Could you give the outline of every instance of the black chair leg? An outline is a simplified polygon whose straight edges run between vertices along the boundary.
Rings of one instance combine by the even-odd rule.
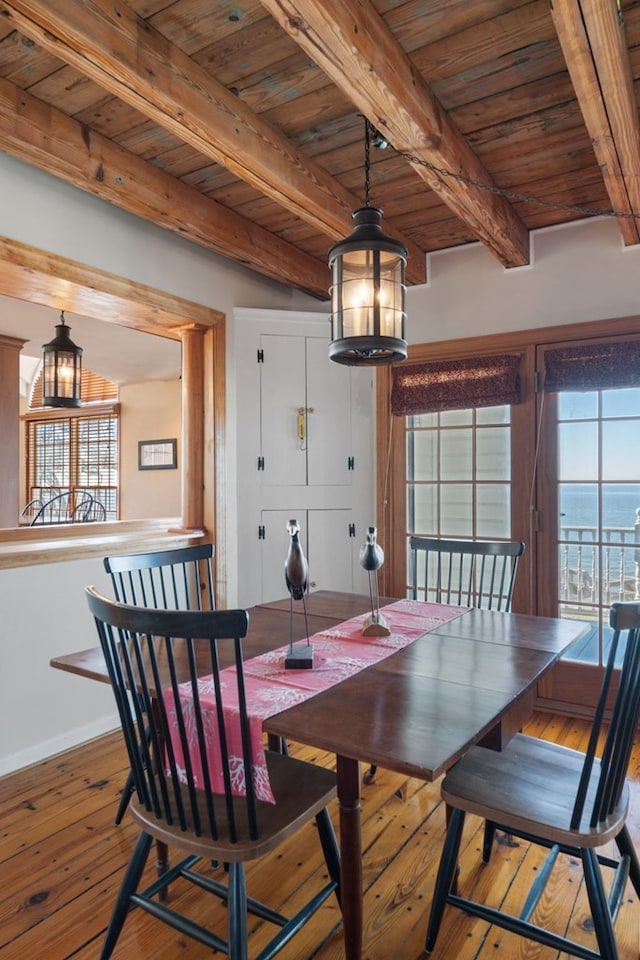
[[[118,809],[115,820],[115,825],[119,825],[121,822],[130,800],[135,790],[133,772],[134,771],[130,768],[122,793]],[[151,735],[148,727],[145,732],[149,744]],[[144,766],[144,758],[141,750],[140,760]]]
[[[454,807],[451,812],[446,836],[435,885],[427,933],[425,949],[427,953],[432,952],[438,935],[448,895],[451,889],[457,870],[459,852],[465,818],[465,812]]]
[[[367,771],[363,774],[363,784],[368,785],[375,783],[375,779],[377,771],[377,765],[372,764]],[[395,791],[395,796],[402,800],[406,799],[402,788],[401,788]]]
[[[602,880],[600,868],[596,852],[592,849],[582,849],[582,856],[585,884],[591,909],[596,937],[602,960],[618,960],[618,954],[610,911]]]
[[[482,857],[484,863],[489,863],[491,855],[492,847],[496,831],[496,824],[490,821],[485,821]]]
[[[122,792],[115,820],[115,826],[120,824],[127,809],[132,795],[134,791],[133,773],[131,769],[130,769],[124,786]]]
[[[628,856],[630,861],[630,868],[629,875],[636,893],[640,898],[640,861],[633,842],[629,834],[626,824],[616,838],[616,843],[622,856]]]
[[[336,895],[339,905],[341,904],[340,889],[340,859],[339,850],[333,825],[327,809],[325,808],[316,815],[316,823],[323,852],[331,880],[336,883]]]
[[[267,738],[268,749],[274,752],[287,756],[289,755],[288,743],[286,738],[271,734],[269,734]]]
[[[247,899],[244,863],[232,862],[229,868],[228,895],[228,918],[227,922],[228,938],[228,956],[234,960],[248,960],[248,945]]]
[[[100,960],[108,960],[111,956],[129,910],[130,900],[131,895],[137,890],[154,839],[143,831],[137,842],[127,868],[110,921],[100,956]]]

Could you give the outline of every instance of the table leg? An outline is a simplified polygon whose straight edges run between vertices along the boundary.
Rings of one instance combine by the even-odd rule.
[[[340,821],[341,895],[345,949],[345,960],[362,960],[363,913],[363,896],[360,785],[360,766],[359,761],[337,755],[337,785]]]

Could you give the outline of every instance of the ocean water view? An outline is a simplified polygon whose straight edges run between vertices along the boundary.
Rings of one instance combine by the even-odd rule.
[[[635,594],[636,558],[635,542],[640,536],[640,525],[636,526],[640,504],[640,484],[603,484],[599,489],[597,484],[571,484],[560,484],[559,497],[559,518],[560,566],[566,582],[560,587],[563,599],[572,600],[571,591],[578,591],[578,599],[593,602],[596,598],[593,592],[598,580],[602,577],[604,592],[603,600],[607,603],[613,600],[629,599],[627,593]],[[599,545],[603,549],[599,558]]]
[[[559,505],[561,527],[593,527],[598,525],[599,511],[599,489],[597,483],[564,483],[560,484]],[[637,520],[637,512],[640,508],[640,482],[638,483],[605,483],[601,485],[602,497],[602,514],[601,527],[606,528],[632,528]]]

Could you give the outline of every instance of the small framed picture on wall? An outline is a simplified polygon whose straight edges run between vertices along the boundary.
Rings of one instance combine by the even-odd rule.
[[[138,442],[138,470],[177,469],[177,439],[146,440]]]

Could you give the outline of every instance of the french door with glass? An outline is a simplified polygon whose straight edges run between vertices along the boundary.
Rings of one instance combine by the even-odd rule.
[[[536,482],[537,496],[537,549],[538,613],[583,621],[589,628],[588,635],[565,656],[541,689],[545,700],[587,708],[595,703],[611,636],[608,620],[611,603],[640,599],[640,386],[620,386],[626,380],[624,368],[635,341],[625,338],[624,344],[611,341],[594,342],[593,365],[597,348],[609,350],[617,386],[610,387],[611,374],[584,368],[583,375],[562,377],[556,391],[539,394],[538,412],[540,444]],[[566,344],[539,347],[539,368],[544,372],[546,352],[569,350]],[[633,369],[628,379],[636,378]]]

